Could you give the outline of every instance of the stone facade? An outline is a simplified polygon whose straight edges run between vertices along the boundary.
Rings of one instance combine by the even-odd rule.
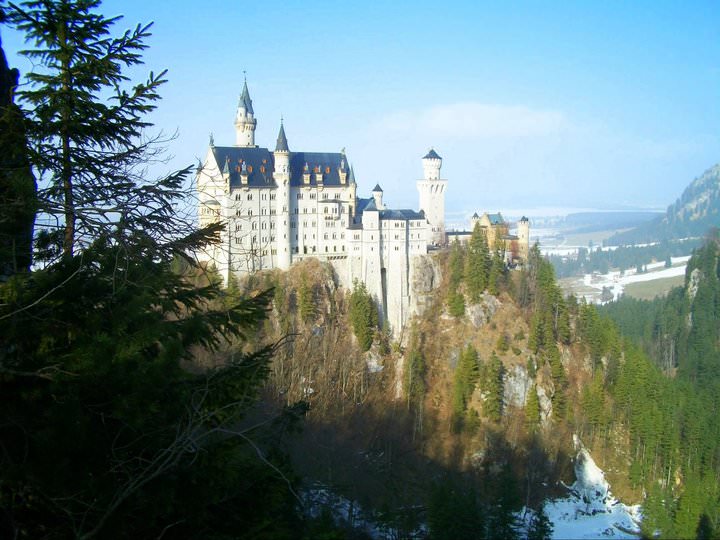
[[[226,281],[233,274],[239,276],[266,269],[287,269],[294,262],[310,256],[331,263],[342,286],[351,287],[355,279],[362,281],[376,300],[382,318],[388,322],[393,333],[397,335],[416,308],[410,284],[415,283],[420,261],[427,255],[428,243],[444,243],[444,193],[448,181],[440,179],[441,157],[432,149],[422,160],[424,176],[416,183],[420,194],[420,211],[385,208],[381,186],[376,185],[369,198],[358,198],[355,175],[344,152],[336,153],[291,151],[282,121],[274,151],[254,145],[257,122],[248,90],[245,83],[235,118],[236,142],[235,146],[216,146],[212,139],[204,161],[197,171],[198,211],[201,227],[217,220],[227,224],[221,243],[199,255],[202,260],[215,266]]]
[[[497,249],[504,252],[508,263],[513,264],[521,264],[527,261],[529,254],[529,219],[523,216],[516,224],[517,234],[510,234],[510,225],[500,213],[490,214],[486,212],[481,216],[476,213],[470,218],[469,231],[452,231],[447,233],[447,238],[450,243],[457,240],[462,243],[468,242],[477,223],[486,237],[490,251]]]

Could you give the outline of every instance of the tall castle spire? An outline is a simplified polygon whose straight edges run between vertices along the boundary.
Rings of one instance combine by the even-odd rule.
[[[245,79],[242,92],[240,96],[235,120],[236,136],[236,145],[243,147],[255,147],[255,140],[254,138],[257,121],[254,117],[254,113],[247,85],[247,81]]]

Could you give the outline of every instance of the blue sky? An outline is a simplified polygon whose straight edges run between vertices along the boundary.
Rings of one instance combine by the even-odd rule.
[[[113,0],[103,3],[103,13],[125,15],[117,30],[142,22],[155,21],[144,68],[134,71],[138,79],[149,70],[169,69],[163,102],[152,118],[159,128],[179,135],[169,146],[177,168],[204,156],[210,131],[218,145],[234,144],[233,117],[245,70],[258,122],[256,143],[273,148],[282,114],[291,150],[338,151],[344,147],[356,171],[361,196],[379,182],[393,207],[416,207],[415,181],[421,174],[420,158],[432,145],[444,159],[442,176],[449,180],[446,205],[450,215],[464,216],[476,210],[529,209],[535,207],[663,207],[671,203],[689,182],[720,159],[720,2],[407,2],[346,4],[337,2],[146,2]],[[27,69],[14,55],[21,43],[3,28],[3,43],[12,65]]]

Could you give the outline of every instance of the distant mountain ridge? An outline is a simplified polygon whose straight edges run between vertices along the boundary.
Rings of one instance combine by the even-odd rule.
[[[673,204],[669,206],[665,214],[649,222],[629,231],[613,235],[606,243],[615,245],[652,242],[692,237],[703,237],[710,228],[720,226],[720,164],[716,164],[693,181]]]

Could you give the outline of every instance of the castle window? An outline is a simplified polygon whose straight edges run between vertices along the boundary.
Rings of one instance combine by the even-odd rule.
[[[328,193],[324,193],[322,197],[323,200],[327,200],[329,198],[329,194]]]
[[[299,208],[296,207],[294,210],[294,213],[297,214],[299,213]]]
[[[303,194],[300,192],[298,192],[297,195],[297,199],[299,200],[303,198]]]
[[[335,244],[333,247],[333,252],[337,252],[337,247]]]
[[[260,170],[260,172],[264,174],[266,171],[265,166],[263,165],[261,165]]]
[[[270,228],[271,230],[275,228],[275,224],[274,221],[271,221],[270,224]]]
[[[275,215],[276,212],[274,208],[271,208],[270,211],[270,215]]]
[[[296,223],[293,221],[292,220],[290,226],[293,230],[296,226]]]
[[[252,173],[253,171],[253,167],[250,165],[248,165],[247,168],[248,173]]]
[[[333,233],[332,236],[333,239],[336,239],[337,237],[336,233]]]
[[[324,209],[324,213],[326,214],[328,213],[328,209],[326,206]]]
[[[270,196],[270,200],[275,200],[276,196],[276,194],[275,193],[271,193]]]
[[[340,199],[341,197],[341,193],[337,192],[339,193],[336,193],[334,198],[336,199]]]
[[[262,208],[261,210],[261,214],[264,215],[266,215],[267,210],[266,208]]]
[[[257,222],[253,222],[251,226],[252,230],[257,230]]]
[[[261,195],[261,199],[264,200],[268,199],[267,198],[267,194],[265,193],[264,193]]]
[[[248,193],[247,198],[248,201],[251,201],[253,197],[252,193]]]
[[[313,192],[314,193],[310,193],[310,199],[315,199],[317,198],[317,194]]]
[[[324,235],[324,239],[327,240],[328,238],[328,233],[325,233]]]
[[[307,207],[304,207],[303,209],[303,213],[307,213],[307,209],[308,211]]]
[[[248,216],[252,216],[253,214],[253,213],[252,209],[248,209]]]
[[[328,246],[325,246],[325,252],[328,252]]]
[[[329,174],[330,172],[330,167],[328,166],[326,166],[325,171],[326,174]]]
[[[267,227],[267,223],[265,222],[263,222],[261,226],[262,229],[266,229]]]
[[[271,253],[272,255],[276,255],[277,254],[277,250],[275,249],[271,249]]]

